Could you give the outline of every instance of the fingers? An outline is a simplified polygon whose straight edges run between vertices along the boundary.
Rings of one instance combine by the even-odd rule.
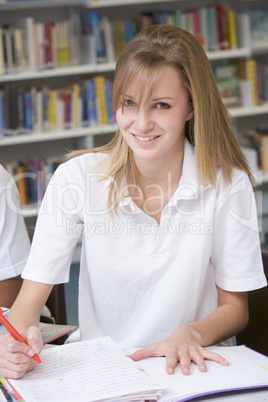
[[[174,374],[174,372],[178,362],[178,353],[175,348],[171,348],[171,349],[167,351],[166,356],[166,370],[167,374],[171,374],[170,375]]]
[[[36,364],[35,360],[32,358],[35,353],[39,353],[42,347],[42,336],[38,327],[30,327],[27,333],[26,339],[30,346],[23,343],[15,340],[10,334],[5,334],[0,336],[0,374],[6,377],[11,378],[17,379],[24,375],[28,371],[32,370]]]
[[[42,349],[43,343],[43,341],[40,329],[37,327],[33,326],[28,329],[26,338],[28,345],[32,348],[33,352],[38,354]]]
[[[152,357],[156,357],[165,356],[165,352],[161,350],[161,346],[159,347],[160,344],[153,344],[149,346],[138,350],[130,356],[134,361],[138,361],[144,358]]]
[[[215,353],[211,352],[204,348],[191,345],[192,346],[183,346],[179,348],[173,343],[165,342],[160,342],[139,350],[130,356],[134,361],[137,361],[149,357],[166,356],[166,371],[168,375],[173,375],[178,362],[180,362],[180,368],[183,375],[189,375],[191,362],[195,363],[200,371],[200,372],[205,373],[207,370],[205,360],[209,360],[214,361],[225,366],[229,364],[223,357]]]
[[[225,358],[218,354],[204,349],[204,357],[207,361],[208,360],[214,361],[222,365],[227,366],[229,365],[229,363]]]

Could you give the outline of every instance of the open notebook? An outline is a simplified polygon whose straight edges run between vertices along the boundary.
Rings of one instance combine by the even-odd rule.
[[[66,401],[71,402],[116,401],[155,400],[163,402],[186,401],[198,396],[202,396],[222,392],[267,387],[268,393],[268,358],[244,346],[224,347],[210,347],[209,349],[223,355],[229,362],[229,366],[222,366],[214,362],[207,361],[208,372],[201,374],[195,365],[191,363],[191,373],[188,377],[181,374],[179,364],[174,375],[167,375],[165,371],[165,358],[147,358],[135,364],[109,337],[100,339],[71,343],[66,345],[56,346],[42,351],[40,355],[43,365],[37,365],[33,371],[26,374],[20,380],[12,380],[0,379],[11,392],[15,392],[18,400],[18,393],[27,402],[43,401],[50,402],[56,402]]]

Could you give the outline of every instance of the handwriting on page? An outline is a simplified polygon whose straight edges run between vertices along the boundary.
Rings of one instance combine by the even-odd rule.
[[[104,399],[108,398],[115,393],[119,395],[135,392],[141,392],[147,388],[147,385],[139,375],[139,372],[133,371],[121,358],[116,356],[97,341],[93,343],[83,344],[82,342],[74,347],[71,345],[53,348],[42,352],[43,367],[35,367],[33,372],[27,374],[20,380],[16,381],[15,388],[25,390],[38,401],[55,401],[55,389],[58,401],[66,400],[71,401],[83,398],[87,401],[97,400],[99,398]]]

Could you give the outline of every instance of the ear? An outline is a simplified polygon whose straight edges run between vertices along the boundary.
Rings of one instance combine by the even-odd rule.
[[[194,115],[194,111],[192,103],[189,103],[189,111],[187,117],[186,115],[186,120],[184,121],[189,121]]]

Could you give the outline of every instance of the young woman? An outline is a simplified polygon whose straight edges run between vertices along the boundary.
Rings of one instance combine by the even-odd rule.
[[[167,373],[172,373],[179,360],[183,374],[189,374],[190,362],[195,362],[201,371],[206,371],[205,358],[224,364],[229,364],[222,358],[205,350],[206,346],[224,341],[230,345],[230,338],[244,328],[248,320],[247,291],[265,286],[266,282],[262,266],[254,196],[246,161],[234,137],[229,116],[221,100],[205,52],[192,35],[177,27],[154,25],[139,33],[124,49],[117,63],[114,81],[114,106],[119,129],[113,140],[106,146],[90,151],[75,152],[58,168],[49,185],[40,211],[30,256],[23,274],[25,280],[21,291],[11,311],[9,319],[27,339],[30,347],[20,344],[7,335],[0,336],[0,374],[17,378],[34,367],[33,352],[40,352],[42,341],[37,327],[41,310],[54,284],[68,281],[72,252],[81,233],[83,237],[79,286],[79,325],[82,339],[110,336],[122,347],[142,347],[132,356],[135,361],[148,356],[166,356]]]

